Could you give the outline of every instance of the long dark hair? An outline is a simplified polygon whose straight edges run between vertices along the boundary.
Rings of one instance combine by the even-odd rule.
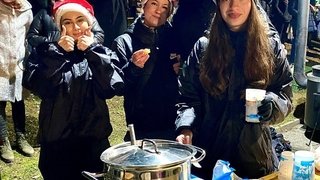
[[[209,37],[209,43],[200,65],[200,80],[205,90],[213,96],[221,95],[227,88],[229,84],[230,68],[232,64],[232,59],[234,58],[235,52],[230,41],[229,29],[222,18],[219,6],[219,0],[217,0],[217,11],[211,25]],[[265,89],[270,82],[273,71],[274,64],[273,60],[274,56],[268,36],[268,25],[261,16],[255,4],[254,0],[252,0],[251,10],[247,20],[247,25],[246,29],[247,39],[246,44],[245,57],[243,66],[246,83],[250,84],[252,88],[260,88]]]

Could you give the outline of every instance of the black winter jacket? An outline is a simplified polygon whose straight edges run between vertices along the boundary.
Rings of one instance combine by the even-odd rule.
[[[37,47],[42,44],[44,43],[48,43],[58,41],[60,37],[60,32],[58,28],[54,22],[52,17],[48,11],[49,10],[43,9],[36,14],[30,27],[26,37],[28,42],[31,47]],[[92,26],[92,31],[94,34],[94,39],[96,43],[100,43],[102,44],[104,40],[104,33],[100,26],[99,25],[96,19],[94,19]]]
[[[121,63],[115,65],[122,70],[126,88],[124,99],[124,108],[126,115],[126,120],[128,124],[134,123],[136,135],[139,138],[146,138],[150,132],[154,134],[158,131],[159,133],[157,138],[168,138],[172,139],[174,136],[174,123],[176,116],[176,110],[175,106],[178,93],[177,76],[174,71],[172,66],[177,61],[170,59],[171,47],[171,25],[168,23],[154,30],[152,30],[143,25],[141,20],[139,17],[128,29],[125,33],[116,38],[111,48],[116,51]],[[144,48],[148,48],[151,50],[150,57],[143,68],[139,68],[132,63],[131,58],[132,54],[136,51]],[[171,135],[170,135],[164,131],[171,131]]]
[[[41,101],[39,117],[39,143],[46,143],[61,140],[71,139],[82,137],[87,137],[97,139],[105,139],[112,133],[112,128],[110,123],[108,107],[105,100],[111,98],[115,95],[121,95],[122,88],[124,87],[122,79],[115,70],[111,61],[117,61],[118,59],[114,52],[100,45],[91,45],[85,52],[77,50],[70,52],[65,51],[55,43],[49,43],[37,48],[37,54],[33,53],[31,54],[24,73],[24,86],[41,97]]]
[[[182,94],[180,107],[176,124],[178,130],[183,129],[192,129],[194,133],[193,144],[203,148],[208,152],[205,158],[202,162],[202,171],[207,174],[206,180],[212,173],[212,169],[218,159],[229,161],[232,167],[236,169],[236,174],[242,177],[249,178],[258,178],[274,171],[277,165],[277,160],[273,153],[269,125],[261,123],[249,123],[245,122],[245,104],[244,93],[249,84],[244,80],[243,64],[246,34],[242,33],[232,33],[231,38],[235,51],[234,63],[230,69],[229,87],[224,94],[216,98],[207,93],[202,86],[199,79],[199,64],[209,41],[206,37],[200,38],[195,45],[193,50],[189,57],[188,61],[184,64],[182,74],[179,78],[181,84],[180,89],[180,93]],[[276,105],[271,123],[277,123],[283,121],[285,116],[291,112],[292,108],[291,96],[292,98],[291,85],[292,77],[284,48],[280,41],[276,32],[269,30],[269,39],[272,44],[275,56],[274,61],[276,66],[271,83],[267,86],[266,91],[272,98]]]

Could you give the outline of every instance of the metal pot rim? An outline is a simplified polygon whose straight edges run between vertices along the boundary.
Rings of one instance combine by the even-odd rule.
[[[104,151],[101,155],[100,159],[105,163],[111,166],[118,168],[122,168],[135,170],[140,169],[142,170],[147,169],[149,170],[154,169],[164,168],[174,166],[185,162],[189,160],[194,157],[197,151],[193,146],[181,144],[177,142],[173,141],[157,139],[152,139],[156,144],[156,150],[158,147],[159,153],[150,151],[154,150],[153,144],[144,144],[145,140],[138,140],[137,145],[133,145],[129,142],[125,142],[111,147]],[[145,141],[149,141],[150,139]]]

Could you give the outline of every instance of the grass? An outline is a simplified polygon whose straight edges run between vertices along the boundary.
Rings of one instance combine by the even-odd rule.
[[[25,100],[27,121],[26,124],[27,133],[26,135],[29,142],[31,144],[35,147],[35,153],[33,157],[25,157],[14,150],[15,160],[13,163],[7,164],[0,160],[0,180],[39,180],[43,179],[38,168],[39,146],[36,141],[36,138],[38,126],[38,116],[39,104],[40,100],[36,97],[32,95]],[[116,97],[111,100],[108,100],[107,102],[109,106],[110,112],[113,128],[113,132],[109,139],[112,145],[121,143],[125,133],[126,129],[125,125],[124,114],[122,106],[123,99],[120,97]],[[11,106],[9,102],[6,110],[7,114],[8,124],[10,140],[11,144],[15,149],[14,140],[13,125],[11,113]]]
[[[26,157],[14,151],[15,155],[15,160],[12,164],[7,164],[0,160],[0,180],[38,180],[43,179],[38,169],[39,146],[36,141],[36,138],[38,126],[38,120],[39,99],[31,94],[26,101],[26,107],[27,125],[26,123],[27,135],[28,140],[35,148],[35,153],[33,157]],[[126,130],[123,110],[122,106],[123,100],[121,97],[116,97],[112,99],[107,101],[110,110],[111,122],[113,126],[113,132],[109,139],[112,145],[121,143]],[[293,87],[294,96],[293,101],[294,105],[300,104],[300,103],[305,101],[306,93],[306,89],[302,89],[294,82]],[[7,115],[9,131],[10,138],[12,146],[14,144],[14,139],[13,126],[11,114],[11,108],[10,103],[8,103],[7,110]],[[285,119],[284,123],[291,121],[296,118],[291,114]],[[306,67],[306,72],[310,71],[310,67]]]

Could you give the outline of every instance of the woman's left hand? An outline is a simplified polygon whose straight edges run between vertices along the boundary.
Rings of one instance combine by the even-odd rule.
[[[84,35],[83,35],[78,39],[77,44],[77,48],[82,51],[85,51],[94,41],[93,34],[91,30],[91,27],[89,27],[89,28],[85,30]]]

